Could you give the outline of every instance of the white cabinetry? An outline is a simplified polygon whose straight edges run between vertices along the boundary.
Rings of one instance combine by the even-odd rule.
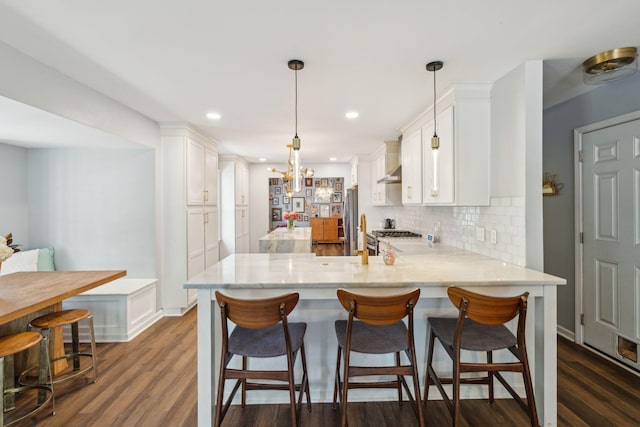
[[[403,165],[403,204],[474,206],[489,206],[490,114],[490,87],[486,85],[455,85],[452,89],[437,101],[437,132],[440,139],[440,146],[436,154],[431,148],[431,138],[433,134],[433,110],[429,109],[416,119],[403,131],[408,135],[403,141],[402,153]],[[421,140],[420,148],[415,148],[416,140]],[[419,187],[419,197],[415,196]],[[421,175],[420,183],[416,180]]]
[[[359,164],[359,160],[358,156],[354,156],[351,160],[350,162],[351,170],[351,188],[352,188],[358,185]]]
[[[218,167],[217,143],[203,136],[189,126],[173,125],[162,125],[160,159],[162,170],[160,197],[165,225],[160,233],[161,271],[161,304],[165,315],[181,315],[196,303],[197,294],[192,290],[186,290],[182,287],[188,279],[218,261],[219,255],[217,191]]]
[[[249,170],[247,165],[243,163],[236,163],[235,168],[235,201],[236,205],[247,206],[249,202]]]
[[[383,178],[396,170],[399,165],[399,141],[386,141],[384,145],[375,152],[371,164],[372,186],[372,204],[375,206],[384,206],[399,205],[401,200],[400,193],[401,189],[399,183],[378,183],[377,181]]]
[[[250,253],[249,226],[249,167],[243,159],[233,156],[226,156],[221,158],[220,164],[221,176],[221,212],[221,243],[220,254],[222,258],[234,253]]]
[[[418,129],[403,138],[402,145],[402,204],[407,205],[422,204],[422,150],[421,129]]]

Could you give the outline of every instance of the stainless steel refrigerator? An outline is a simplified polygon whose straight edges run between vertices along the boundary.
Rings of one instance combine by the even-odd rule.
[[[358,188],[353,189],[346,189],[343,212],[344,242],[344,256],[350,256],[357,254],[359,234],[358,199]]]

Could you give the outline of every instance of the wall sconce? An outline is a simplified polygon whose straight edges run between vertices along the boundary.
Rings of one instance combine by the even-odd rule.
[[[564,187],[563,183],[558,182],[558,176],[555,174],[544,173],[543,178],[543,185],[542,190],[543,196],[554,196],[558,195],[560,190]]]

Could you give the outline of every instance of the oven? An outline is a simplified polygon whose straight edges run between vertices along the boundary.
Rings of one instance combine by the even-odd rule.
[[[401,240],[408,239],[421,238],[423,235],[409,231],[401,230],[390,229],[392,230],[374,230],[367,233],[367,249],[370,255],[376,256],[380,254],[379,245],[380,247],[380,238],[391,239],[397,239]]]

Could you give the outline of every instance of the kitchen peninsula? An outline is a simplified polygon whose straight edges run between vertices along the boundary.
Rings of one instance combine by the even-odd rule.
[[[534,379],[535,393],[539,414],[544,426],[554,426],[557,422],[556,382],[556,286],[567,283],[564,279],[455,248],[440,247],[432,252],[400,256],[393,266],[384,265],[381,257],[369,257],[369,265],[362,265],[360,257],[317,257],[313,254],[237,254],[229,256],[186,283],[185,288],[198,290],[198,426],[211,426],[220,357],[220,334],[219,309],[215,303],[215,291],[219,289],[239,297],[261,297],[295,291],[300,292],[300,302],[290,316],[293,321],[306,321],[308,325],[306,341],[312,403],[330,402],[332,398],[336,345],[333,321],[344,318],[348,315],[336,300],[336,290],[342,287],[365,293],[397,293],[406,288],[420,287],[421,295],[415,311],[417,348],[421,383],[424,375],[426,344],[426,318],[432,315],[455,314],[456,310],[448,300],[446,290],[450,286],[472,287],[479,292],[494,295],[515,295],[528,291],[530,296],[527,317],[527,342]],[[249,403],[265,403],[288,402],[286,395],[255,393],[248,395]],[[463,395],[484,396],[484,389],[463,388]],[[352,395],[354,400],[367,400],[368,396],[355,389]],[[392,401],[395,397],[390,389],[388,394],[381,397]],[[517,379],[512,382],[518,391],[523,389]],[[252,360],[252,367],[259,367],[260,360]]]
[[[289,230],[285,227],[280,227],[275,229],[263,237],[259,239],[259,251],[262,253],[312,253],[311,227],[299,227]]]

